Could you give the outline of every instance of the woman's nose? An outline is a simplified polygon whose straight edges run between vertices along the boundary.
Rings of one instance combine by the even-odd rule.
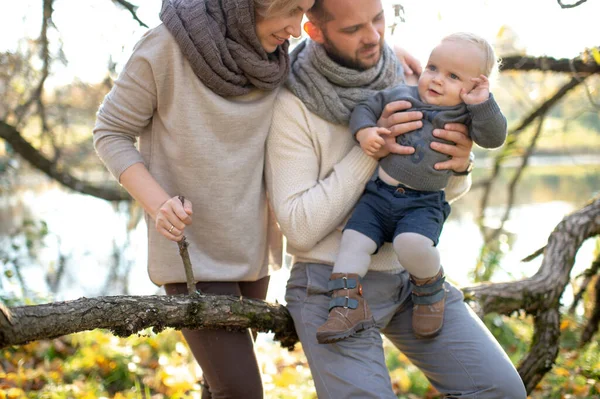
[[[301,32],[302,14],[301,16],[297,18],[293,18],[293,19],[288,25],[285,30],[286,32],[287,33],[293,37],[297,38],[301,36]]]

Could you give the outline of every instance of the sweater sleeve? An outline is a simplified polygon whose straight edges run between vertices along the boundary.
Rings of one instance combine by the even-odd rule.
[[[301,251],[308,251],[340,225],[352,209],[363,191],[365,185],[375,170],[377,163],[373,158],[367,156],[358,146],[354,146],[333,168],[324,178],[320,177],[321,157],[328,156],[326,152],[322,154],[317,135],[330,133],[315,131],[309,120],[312,116],[296,97],[289,93],[280,94],[275,106],[273,121],[267,142],[266,159],[266,177],[268,194],[281,229],[290,244]]]
[[[446,199],[450,204],[456,201],[462,197],[467,194],[470,189],[472,184],[472,180],[471,175],[461,176],[454,176],[452,175],[449,179],[448,183],[445,189],[444,188]]]
[[[505,141],[507,134],[507,122],[491,92],[489,99],[480,104],[467,105],[467,107],[472,115],[472,119],[470,135],[473,141],[481,147],[491,149],[500,147]]]
[[[360,129],[377,126],[377,122],[382,113],[387,102],[386,99],[385,92],[381,91],[373,96],[355,106],[351,114],[349,125],[350,131],[355,136]]]
[[[151,120],[157,105],[156,87],[152,68],[147,57],[141,54],[147,45],[145,38],[139,42],[131,57],[110,91],[106,96],[97,114],[97,118],[93,133],[94,146],[99,156],[109,170],[118,181],[124,171],[133,164],[143,162],[142,156],[135,145],[138,137]]]

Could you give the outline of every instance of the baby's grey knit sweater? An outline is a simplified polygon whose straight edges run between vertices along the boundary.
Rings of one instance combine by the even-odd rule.
[[[414,189],[424,191],[434,191],[443,189],[447,184],[452,171],[448,170],[434,170],[434,164],[448,160],[449,156],[436,152],[430,148],[430,142],[436,141],[448,144],[455,144],[434,137],[432,131],[436,128],[443,128],[446,123],[464,123],[469,129],[469,136],[475,143],[484,148],[497,148],[504,143],[507,133],[507,122],[494,98],[491,92],[489,99],[482,103],[472,105],[460,104],[456,106],[448,107],[425,104],[421,100],[416,86],[399,85],[393,88],[382,91],[355,107],[352,113],[350,121],[350,130],[355,135],[360,129],[377,126],[377,122],[386,104],[399,100],[407,100],[413,105],[408,111],[421,111],[423,115],[423,125],[420,129],[404,134],[399,135],[396,140],[400,145],[415,147],[415,152],[410,155],[391,154],[381,159],[380,166],[393,178]]]

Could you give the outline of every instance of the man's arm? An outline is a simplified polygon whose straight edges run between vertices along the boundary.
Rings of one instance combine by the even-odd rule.
[[[422,68],[421,64],[418,60],[405,50],[401,46],[394,46],[394,51],[398,59],[401,63],[403,67],[404,73],[404,79],[406,84],[411,85],[417,85],[418,79],[422,72]]]
[[[322,152],[318,136],[327,132],[314,132],[310,112],[301,104],[300,100],[287,91],[282,91],[276,101],[273,120],[267,143],[265,172],[268,194],[281,229],[291,245],[299,250],[308,251],[340,225],[351,211],[363,191],[365,185],[374,172],[378,162],[365,154],[359,146],[354,146],[333,168],[325,178],[320,179],[321,157],[334,155]]]

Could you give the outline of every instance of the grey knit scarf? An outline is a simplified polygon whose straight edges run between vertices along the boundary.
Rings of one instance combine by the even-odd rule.
[[[381,58],[376,66],[364,71],[359,71],[341,66],[330,58],[322,45],[307,39],[298,45],[291,54],[291,72],[285,84],[295,95],[301,99],[308,109],[328,121],[339,124],[348,124],[352,110],[359,103],[382,90],[403,82],[403,70],[401,65],[392,49],[384,44]]]
[[[174,37],[185,57],[189,61],[194,72],[205,85],[220,96],[233,96],[246,94],[254,87],[264,90],[272,90],[278,87],[287,77],[289,70],[288,42],[287,41],[272,54],[268,54],[262,47],[255,33],[255,21],[253,0],[163,0],[160,16],[161,20]]]

